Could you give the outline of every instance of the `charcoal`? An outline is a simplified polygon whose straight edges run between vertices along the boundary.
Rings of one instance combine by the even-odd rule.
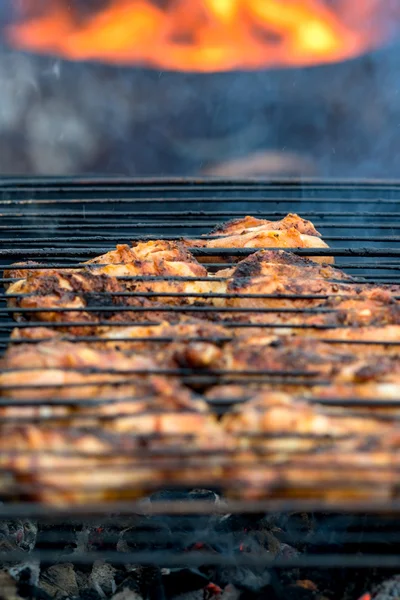
[[[80,593],[80,594],[79,598],[74,598],[71,600],[103,600],[102,598],[97,591],[92,588],[88,587],[90,588],[83,589]]]
[[[19,593],[17,588],[17,584],[14,578],[12,578],[10,574],[4,570],[0,570],[0,600],[21,600],[21,597]]]
[[[77,523],[71,522],[66,523],[64,522],[55,524],[51,523],[41,523],[37,535],[35,548],[47,550],[51,549],[54,552],[53,563],[59,561],[66,562],[64,557],[72,552],[76,551],[77,545],[77,531],[82,529]]]
[[[161,570],[159,567],[150,565],[146,566],[129,566],[129,572],[123,580],[118,584],[116,591],[117,593],[127,589],[135,592],[143,598],[143,600],[165,600],[165,596]]]
[[[112,600],[142,600],[142,597],[136,592],[128,588],[124,588],[124,589],[118,592],[112,596]]]
[[[0,521],[0,552],[15,549],[26,551],[31,551],[34,547],[36,543],[37,533],[37,526],[36,522],[28,520],[21,520],[6,520]]]
[[[204,591],[201,587],[200,589],[182,593],[183,594],[174,595],[173,598],[175,600],[204,600]]]
[[[116,571],[114,567],[102,561],[96,561],[93,566],[89,581],[94,589],[99,593],[100,597],[105,598],[110,596],[115,593],[116,589],[115,576]]]
[[[221,600],[239,600],[239,599],[241,595],[241,591],[232,584],[228,584],[224,589],[221,595]]]
[[[133,551],[137,552],[141,550],[162,550],[171,546],[172,541],[170,529],[161,519],[141,517],[133,528],[131,527],[120,532],[116,547],[118,551],[123,552]]]
[[[52,566],[42,571],[40,577],[40,587],[48,593],[52,598],[63,598],[78,595],[78,586],[75,573],[74,565],[71,563],[65,563]]]
[[[271,575],[268,569],[261,567],[257,568],[244,566],[235,566],[233,567],[224,567],[217,570],[219,586],[225,587],[230,584],[234,585],[239,590],[246,590],[250,592],[258,592],[271,584]]]
[[[163,573],[163,582],[165,593],[168,598],[171,598],[177,595],[183,595],[204,588],[209,582],[208,577],[198,569],[194,568],[176,568],[172,569],[166,569]]]
[[[400,575],[397,575],[387,580],[386,580],[374,589],[372,593],[372,600],[397,600],[400,596]]]
[[[25,598],[29,599],[34,598],[38,600],[50,600],[53,598],[47,592],[37,585],[39,570],[39,564],[37,564],[37,568],[32,570],[28,567],[22,568],[19,572],[19,576],[17,580],[17,588],[19,595]]]
[[[37,561],[26,559],[28,560],[8,566],[8,571],[11,576],[18,582],[22,585],[29,586],[36,586],[39,580],[40,566],[39,562]]]

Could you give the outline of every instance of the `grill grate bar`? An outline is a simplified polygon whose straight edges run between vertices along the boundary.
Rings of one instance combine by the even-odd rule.
[[[82,262],[72,263],[44,263],[40,262],[35,264],[23,264],[23,270],[30,270],[63,269],[79,269],[84,268],[94,270],[98,268],[107,266],[107,263],[86,263]],[[168,276],[164,277],[158,276],[126,276],[121,278],[142,281],[229,281],[230,277],[202,277]],[[385,269],[400,270],[400,263],[393,261],[389,263],[335,263],[334,267],[338,269]],[[207,263],[207,266],[216,265],[227,267],[237,266],[237,263],[222,262],[224,263]],[[20,278],[1,278],[0,282],[7,282],[18,281]],[[127,263],[113,263],[116,266],[123,265]],[[10,269],[14,268],[12,264],[6,268]],[[343,284],[348,281],[342,281]]]
[[[63,248],[66,242],[70,245],[81,243],[87,241],[87,235],[79,236],[76,235],[64,237],[60,235],[50,239],[42,237],[32,238],[0,238],[0,243],[12,245],[13,244],[19,245],[23,242],[26,242],[45,245],[50,244],[56,244]],[[106,241],[112,243],[129,244],[131,240],[149,241],[162,239],[167,241],[176,239],[177,235],[162,235],[124,234],[118,235],[91,235],[90,240],[91,244],[90,248],[94,248],[92,242],[102,242]],[[330,235],[328,234],[323,236],[325,241],[368,242],[373,242],[388,243],[400,241],[400,236],[365,235],[361,236],[346,236]],[[214,239],[219,239],[215,236],[202,236],[203,240]],[[214,254],[220,254],[215,249],[203,249],[207,250],[206,254],[213,250]],[[192,254],[202,249],[197,248],[195,249],[191,248]],[[170,226],[163,224],[159,224],[160,228],[164,228]],[[201,228],[201,225],[193,225],[193,227]],[[191,240],[195,236],[186,236]],[[171,226],[176,228],[176,224]],[[258,249],[253,249],[254,253]],[[152,227],[156,226],[153,223]]]
[[[248,298],[271,299],[325,299],[329,297],[335,297],[335,295],[330,296],[319,294],[275,294],[237,293],[219,293],[207,292],[203,293],[191,292],[149,292],[141,291],[139,292],[96,292],[96,296],[103,297],[147,297],[151,298],[156,297],[187,298],[208,298],[237,299]],[[35,297],[35,293],[16,293],[0,294],[0,299]],[[346,297],[350,299],[351,295],[345,295],[338,293],[337,295],[341,298]],[[85,296],[85,292],[76,293],[77,296]],[[278,309],[282,312],[286,312],[283,309]],[[211,278],[209,281],[213,281]]]
[[[63,223],[68,219],[64,218],[57,218],[55,223],[54,217],[50,214],[36,214],[43,220],[40,227],[41,232],[68,233],[72,230],[78,233],[83,229],[86,233],[91,232],[98,233],[98,230],[109,229],[111,230],[116,229],[120,230],[136,228],[136,224],[126,223],[104,223],[103,220],[96,221],[91,219],[98,216],[98,212],[88,215],[86,212],[84,224],[82,221],[82,213],[79,219],[70,223]],[[324,230],[329,229],[365,229],[366,224],[348,223],[347,218],[345,222],[320,222],[313,220],[314,226],[318,229]],[[20,225],[0,225],[0,230],[22,232],[38,231],[38,225]],[[387,230],[385,229],[395,230],[400,229],[400,224],[383,222],[378,224],[368,223],[368,230]],[[21,220],[22,215],[13,217],[12,215],[3,213],[3,218],[9,220],[14,219]],[[215,239],[222,236],[201,235],[201,239]],[[24,217],[33,217],[35,213],[27,213]],[[200,223],[199,227],[203,227],[207,224]],[[185,237],[190,239],[191,235],[185,235]],[[115,216],[115,212],[107,216]],[[176,236],[171,236],[171,239],[176,239]],[[177,217],[181,216],[181,213],[177,213]],[[147,225],[151,228],[153,223]],[[128,215],[124,212],[124,218]],[[225,223],[222,219],[221,223]]]
[[[85,321],[75,321],[45,322],[36,321],[38,322],[28,321],[24,323],[9,321],[0,321],[0,328],[6,329],[13,328],[17,329],[22,328],[30,328],[34,327],[53,328],[88,327],[95,325],[95,326],[130,327],[153,326],[160,325],[160,322],[143,321],[141,322],[120,321],[116,322],[102,321],[91,322]],[[342,328],[348,328],[351,326],[333,325],[300,324],[282,323],[275,324],[267,323],[257,323],[227,322],[223,321],[221,324],[226,328],[272,328],[315,329],[328,330]]]
[[[69,372],[91,374],[110,374],[133,375],[138,375],[159,374],[176,376],[182,375],[200,374],[197,370],[186,368],[171,369],[167,368],[163,369],[109,369],[90,367],[92,368],[66,367],[56,369],[65,372]],[[261,370],[255,369],[214,369],[211,371],[206,371],[203,375],[245,375],[294,376],[303,376],[305,377],[318,375],[320,372],[316,370],[293,369],[289,370],[281,369],[265,369]],[[0,372],[5,373],[9,372],[18,373],[41,371],[44,367],[25,367],[21,368],[13,368],[11,369],[1,368]],[[37,387],[34,385],[29,385],[23,387]],[[52,387],[52,384],[44,387]],[[18,388],[23,386],[12,386]]]
[[[313,554],[299,555],[294,558],[282,557],[272,558],[263,554],[261,558],[244,552],[232,556],[207,552],[189,553],[188,552],[176,554],[164,551],[142,552],[131,552],[100,551],[94,552],[68,554],[68,561],[78,565],[92,564],[97,561],[111,562],[113,564],[120,564],[161,565],[166,568],[181,567],[183,563],[186,567],[198,567],[206,565],[230,567],[249,566],[256,568],[331,568],[335,569],[343,568],[344,563],[347,568],[373,569],[377,568],[388,569],[398,569],[400,565],[400,556],[396,554],[326,554]],[[0,561],[6,564],[26,561],[26,552],[11,551],[0,553]],[[54,558],[54,550],[36,550],[29,555],[31,561],[42,561],[49,564]]]
[[[2,424],[15,426],[28,425],[56,424],[61,427],[66,424],[71,432],[71,424],[75,421],[80,423],[80,427],[84,428],[86,433],[92,433],[97,434],[99,423],[111,424],[116,421],[125,419],[132,420],[142,417],[154,417],[154,412],[142,410],[133,412],[123,411],[111,415],[103,415],[94,413],[85,413],[74,416],[71,411],[67,414],[53,415],[46,414],[46,408],[60,407],[68,409],[79,407],[92,408],[99,407],[102,403],[87,405],[81,402],[71,403],[54,403],[48,399],[40,405],[36,402],[17,403],[15,407],[35,409],[37,415],[22,416],[2,415]],[[318,403],[326,407],[355,408],[364,407],[366,411],[347,411],[348,417],[360,419],[372,419],[368,409],[374,408],[373,418],[375,422],[381,421],[393,423],[400,423],[400,414],[388,413],[384,409],[400,409],[400,400],[389,402],[383,401],[381,405],[373,402],[362,405],[359,398],[360,403],[343,401],[331,402],[327,401]],[[245,438],[252,441],[251,452],[257,452],[259,458],[261,453],[267,454],[273,451],[262,444],[257,446],[258,437],[264,440],[278,439],[278,435],[270,433],[257,433],[251,434],[245,431],[236,431],[232,436],[236,438]],[[311,441],[325,441],[329,439],[332,443],[344,440],[354,440],[360,442],[360,447],[357,451],[366,455],[371,450],[361,448],[361,443],[366,440],[356,435],[344,435],[340,437],[329,438],[323,435],[305,434],[300,439]],[[238,399],[230,404],[206,401],[210,406],[214,415],[219,416],[225,415],[230,407],[249,401]],[[239,454],[240,450],[216,450],[209,454],[203,450],[198,455],[199,459],[222,454],[229,456]],[[182,434],[179,438],[171,439],[177,443],[175,453],[177,457],[185,456],[180,446],[184,441],[191,440],[194,436]],[[300,436],[283,431],[279,434],[279,442],[289,442]],[[291,448],[289,443],[284,452],[308,455],[311,449]],[[31,452],[24,454],[17,450],[13,452],[2,451],[2,456],[36,456]],[[149,452],[141,447],[141,463],[144,467],[144,459],[148,456],[157,456],[156,452]],[[151,437],[144,434],[138,436],[141,442],[150,441]],[[168,448],[158,451],[162,457],[171,455]],[[170,443],[171,434],[164,434],[162,441]],[[180,414],[192,415],[192,411],[183,408]],[[180,468],[178,464],[168,464],[169,468],[175,467]],[[114,455],[105,455],[101,454],[100,458],[112,457]],[[312,403],[316,402],[313,398],[307,398],[308,402]],[[165,413],[158,411],[157,415],[161,417]],[[120,402],[132,402],[129,398]]]
[[[316,309],[296,308],[256,308],[242,307],[238,308],[232,307],[196,306],[189,305],[175,306],[153,306],[149,307],[137,306],[112,306],[105,306],[64,308],[22,308],[18,307],[14,308],[6,308],[0,307],[0,314],[12,311],[23,314],[28,313],[57,313],[90,312],[94,313],[103,312],[107,313],[120,312],[151,312],[202,313],[265,313],[310,314],[322,314],[335,312],[335,309],[315,308]],[[86,323],[90,326],[90,321]]]
[[[313,256],[320,257],[329,256],[392,257],[400,257],[400,249],[396,248],[378,248],[360,247],[350,248],[346,247],[342,248],[290,248],[291,252],[300,256]],[[9,258],[17,257],[21,258],[52,257],[63,257],[96,255],[108,252],[111,249],[107,247],[91,247],[82,248],[80,247],[71,249],[45,248],[47,249],[39,248],[35,249],[29,248],[0,249],[0,257]],[[187,248],[194,256],[213,256],[217,254],[222,257],[225,256],[237,256],[243,258],[261,250],[278,251],[287,251],[287,248]]]
[[[253,374],[241,375],[234,371],[231,374],[236,376],[223,380],[224,384],[236,383],[269,384],[280,384],[297,386],[300,384],[305,386],[312,385],[328,385],[330,382],[326,380],[313,380],[294,378],[289,378],[290,372],[284,373],[285,377],[279,380],[277,373],[271,380],[267,376],[261,377],[255,377],[256,373]],[[132,378],[115,380],[114,378],[112,383],[106,383],[102,380],[80,383],[33,385],[35,384],[19,385],[3,385],[2,389],[7,391],[14,390],[60,389],[81,388],[97,385],[107,386],[132,385]],[[221,376],[211,373],[181,375],[182,382],[194,385],[212,385],[221,382]],[[148,375],[153,375],[160,374],[160,371],[148,371]],[[250,378],[246,381],[242,378],[246,376]]]
[[[144,505],[140,500],[133,499],[129,501],[109,502],[89,502],[82,504],[54,505],[50,511],[48,506],[40,503],[15,502],[0,505],[0,519],[8,519],[24,517],[29,518],[39,518],[45,521],[64,520],[72,517],[81,518],[88,522],[97,521],[99,517],[108,518],[112,513],[117,521],[133,513],[139,515],[181,515],[218,514],[223,515],[228,512],[232,514],[244,514],[278,512],[294,512],[303,510],[310,513],[329,509],[339,513],[351,510],[352,513],[362,515],[367,512],[380,517],[388,512],[392,514],[400,514],[400,500],[383,498],[383,500],[355,500],[349,503],[338,499],[332,500],[321,499],[321,500],[302,498],[276,498],[272,497],[264,500],[229,500],[227,504],[211,504],[205,501],[195,500],[182,500],[178,503],[171,501],[159,501]]]
[[[66,398],[53,396],[39,400],[35,397],[29,398],[10,395],[6,397],[0,397],[0,407],[9,407],[10,405],[20,407],[33,407],[38,408],[42,405],[46,406],[83,407],[96,407],[105,404],[117,404],[121,402],[138,403],[149,399],[149,395],[141,396],[128,395],[120,398],[106,397],[87,398],[80,396]],[[357,408],[400,408],[400,396],[396,398],[374,398],[319,396],[298,397],[304,401],[330,406],[345,406]],[[237,405],[247,402],[251,399],[251,396],[240,396],[213,398],[203,398],[207,403],[215,407]],[[280,434],[268,433],[252,433],[246,432],[246,436],[281,437],[285,433],[283,430]],[[312,437],[325,438],[324,434],[302,434],[294,432],[287,434],[293,437]],[[347,414],[359,416],[363,414],[371,419],[371,413],[361,413],[357,410]],[[374,410],[373,418],[388,417],[387,413],[380,413]],[[359,437],[355,434],[343,436],[334,435],[335,439]]]
[[[148,337],[116,337],[86,336],[73,336],[63,335],[57,339],[74,343],[102,343],[117,342],[121,343],[125,342],[136,343],[161,343],[178,342],[182,341],[186,343],[197,342],[205,342],[217,344],[226,343],[235,339],[232,337],[191,337],[179,338],[170,336]],[[400,341],[377,340],[356,340],[319,338],[319,341],[328,344],[363,345],[368,346],[380,346],[395,347],[400,346]],[[0,336],[0,345],[5,347],[9,344],[30,344],[34,345],[39,342],[46,342],[51,341],[51,338],[24,338],[16,339]],[[351,326],[343,326],[343,329],[351,329]],[[278,329],[281,325],[274,325]],[[293,328],[300,327],[293,324]],[[257,325],[252,326],[257,328]],[[330,330],[330,327],[325,328]]]

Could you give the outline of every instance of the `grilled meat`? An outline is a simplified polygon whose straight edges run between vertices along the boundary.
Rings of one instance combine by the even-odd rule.
[[[206,294],[210,292],[214,282],[202,282],[201,279],[207,277],[207,272],[186,249],[183,244],[173,242],[156,241],[136,244],[134,248],[124,245],[118,245],[114,250],[86,262],[86,268],[67,270],[53,270],[39,269],[24,270],[22,263],[5,272],[5,277],[15,278],[24,277],[9,285],[7,291],[8,295],[19,294],[32,294],[42,297],[40,302],[31,298],[10,299],[9,304],[13,306],[24,306],[33,308],[39,303],[38,309],[47,304],[56,307],[80,308],[85,306],[85,299],[78,296],[82,294],[106,294],[102,304],[106,301],[110,304],[138,306],[142,306],[146,304],[150,307],[159,302],[170,305],[191,304],[197,301],[197,297],[189,294]],[[64,320],[65,316],[55,319],[53,312],[45,319],[42,312],[35,316],[44,320]],[[136,277],[145,277],[164,278],[161,280],[139,281]],[[78,314],[74,316],[86,320],[88,316]],[[73,296],[66,297],[66,292],[75,292]],[[147,293],[146,299],[139,294]],[[190,279],[180,281],[180,277]],[[107,297],[112,292],[114,297]],[[173,295],[165,297],[169,292]],[[128,292],[132,294],[124,296]]]
[[[203,480],[217,484],[221,477],[222,470],[219,462],[209,454],[225,448],[227,441],[222,432],[214,422],[203,417],[203,421],[187,423],[184,437],[161,437],[144,441],[139,437],[125,433],[104,431],[99,428],[92,431],[73,427],[51,427],[30,425],[4,427],[0,442],[0,467],[14,473],[14,482],[10,489],[13,494],[18,493],[20,483],[24,483],[24,496],[37,501],[58,504],[80,503],[92,501],[108,501],[114,498],[136,498],[163,486],[182,482],[193,487]],[[191,458],[194,449],[205,452],[204,460],[200,464]],[[170,444],[170,453],[165,454],[166,444]],[[183,464],[182,457],[187,458]]]
[[[226,278],[225,287],[226,292],[235,296],[222,301],[227,306],[237,306],[255,308],[269,307],[276,308],[309,307],[321,305],[333,298],[337,301],[341,301],[345,298],[354,299],[363,298],[366,293],[373,294],[377,297],[381,296],[394,301],[392,294],[396,289],[361,284],[338,269],[325,265],[321,266],[309,260],[284,251],[258,251],[240,262],[237,266],[231,268],[218,271],[215,276]],[[291,298],[279,298],[279,295],[309,295],[318,297],[301,299]],[[244,298],[245,294],[266,294],[278,297],[268,298]]]
[[[164,277],[177,275],[184,276],[206,276],[206,271],[189,252],[183,243],[159,240],[158,241],[138,242],[131,247],[123,244],[117,245],[115,249],[82,263],[82,265],[90,265],[95,268],[95,273],[117,276],[160,276]],[[45,271],[40,263],[30,261],[13,264],[10,269],[5,270],[4,276],[8,278],[26,279],[31,270],[41,273]],[[37,265],[38,269],[23,269],[27,265],[33,267]],[[82,269],[77,264],[77,268],[69,271],[76,272]]]
[[[280,433],[287,436],[294,435],[312,434],[318,436],[327,436],[333,438],[348,435],[378,435],[378,429],[381,434],[386,430],[391,432],[397,431],[397,427],[390,422],[381,422],[372,415],[369,419],[350,414],[346,410],[334,411],[322,406],[299,400],[288,394],[273,391],[259,393],[251,401],[235,406],[231,412],[223,417],[222,425],[226,431],[244,436],[243,444],[248,445],[247,433]],[[299,438],[299,447],[302,442]]]
[[[207,235],[213,239],[186,240],[186,244],[191,247],[217,248],[319,248],[324,249],[329,246],[320,239],[320,235],[311,223],[294,214],[290,214],[280,221],[275,222],[247,217],[227,223],[214,229]],[[330,264],[334,262],[332,257],[314,256],[313,261]],[[202,257],[203,262],[215,262],[216,257]],[[229,262],[238,260],[234,257],[225,257]]]
[[[74,335],[83,335],[93,333],[95,324],[104,321],[112,323],[125,322],[136,322],[143,323],[161,320],[178,320],[178,313],[165,311],[165,303],[161,304],[141,295],[125,295],[127,289],[119,279],[103,274],[98,275],[86,269],[79,272],[59,271],[51,271],[28,274],[27,278],[14,283],[7,290],[7,294],[27,294],[29,295],[9,299],[8,305],[15,310],[14,317],[19,321],[30,320],[67,324],[60,329]],[[171,282],[174,287],[182,293],[189,292],[184,282]],[[26,312],[18,312],[19,308],[29,310]],[[136,310],[129,311],[129,306]]]
[[[400,430],[392,416],[398,416],[398,408],[382,402],[400,398],[400,353],[397,346],[400,332],[400,312],[396,286],[369,286],[330,266],[331,259],[309,260],[281,250],[259,250],[233,266],[211,275],[194,257],[187,248],[254,248],[267,247],[327,248],[313,224],[293,214],[275,222],[247,217],[216,228],[207,238],[181,242],[155,241],[120,246],[73,269],[47,269],[38,264],[21,263],[6,271],[5,277],[18,280],[8,285],[9,305],[20,324],[0,366],[0,395],[10,403],[0,409],[2,432],[0,439],[0,466],[14,473],[15,482],[32,484],[31,499],[52,502],[75,502],[141,495],[156,484],[221,485],[233,496],[264,497],[287,488],[332,499],[339,483],[346,494],[371,495],[374,482],[378,497],[390,497],[396,477],[391,468],[400,466]],[[369,408],[337,405],[336,399],[350,400],[355,396],[376,401]],[[235,407],[218,422],[211,407],[231,403]],[[99,339],[67,341],[74,336],[95,336]],[[30,419],[42,419],[41,425],[22,424]],[[42,323],[43,327],[29,328],[29,321]],[[191,453],[200,451],[205,456],[193,458]]]
[[[176,377],[167,377],[162,375],[160,366],[149,358],[136,355],[129,357],[115,350],[95,350],[83,345],[53,340],[32,346],[19,345],[8,349],[2,365],[3,371],[0,375],[0,395],[10,398],[10,406],[0,409],[1,417],[70,416],[76,425],[84,415],[83,425],[99,426],[98,419],[103,419],[102,425],[115,431],[127,431],[145,434],[157,432],[187,434],[206,424],[207,404],[193,396],[186,387],[182,386]],[[28,407],[18,406],[18,402],[28,399],[34,404]],[[95,402],[88,404],[82,401],[91,399]]]
[[[207,235],[212,236],[221,236],[238,235],[253,231],[258,228],[262,227],[267,230],[286,230],[292,228],[296,229],[299,233],[312,236],[321,237],[321,235],[310,221],[302,218],[296,214],[289,213],[286,217],[277,221],[270,221],[249,216],[243,218],[232,220],[217,226]]]

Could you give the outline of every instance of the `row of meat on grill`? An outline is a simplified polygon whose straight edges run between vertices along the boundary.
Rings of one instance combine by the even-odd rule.
[[[366,284],[333,267],[331,258],[316,257],[312,260],[273,248],[327,248],[312,224],[293,214],[273,223],[249,217],[228,223],[200,240],[138,242],[131,246],[121,246],[74,269],[53,269],[29,262],[11,266],[6,272],[8,304],[17,323],[0,366],[1,417],[0,456],[4,493],[50,502],[66,502],[135,497],[155,488],[169,485],[214,486],[235,497],[257,498],[285,493],[330,498],[390,497],[396,493],[400,435],[396,400],[400,400],[400,313],[397,287]],[[263,248],[240,260],[231,256],[218,257],[218,248]],[[216,255],[196,258],[189,248],[216,248]],[[207,265],[227,261],[217,272]]]

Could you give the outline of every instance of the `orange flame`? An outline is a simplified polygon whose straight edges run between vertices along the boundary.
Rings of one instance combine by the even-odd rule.
[[[32,15],[31,9],[37,2],[22,0],[22,21],[9,27],[6,33],[11,44],[21,49],[59,56],[72,60],[93,60],[121,64],[139,64],[163,69],[202,72],[273,67],[300,66],[334,62],[356,56],[373,47],[380,41],[371,29],[378,29],[373,17],[383,0],[330,0],[329,5],[322,0],[170,0],[166,8],[161,8],[148,0],[114,0],[88,17],[84,17],[71,9],[64,0],[49,0],[46,13]],[[359,27],[361,21],[370,23],[370,30]],[[352,12],[348,23],[344,17],[347,9]]]

